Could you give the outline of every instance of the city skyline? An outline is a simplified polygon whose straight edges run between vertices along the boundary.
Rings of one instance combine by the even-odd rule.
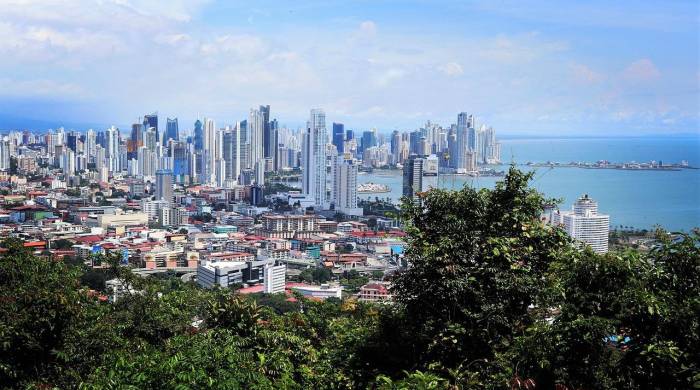
[[[156,2],[9,2],[0,9],[1,53],[5,54],[0,83],[0,130],[57,128],[62,125],[79,130],[106,128],[112,124],[123,129],[137,118],[134,113],[158,111],[162,118],[178,116],[181,130],[187,130],[197,117],[212,117],[219,123],[241,119],[255,104],[271,104],[283,126],[304,127],[308,107],[324,107],[330,121],[358,129],[378,128],[381,133],[414,128],[427,120],[444,122],[452,120],[452,114],[468,107],[505,135],[628,135],[698,133],[698,30],[693,17],[698,11],[692,2],[653,5],[571,3],[558,9],[539,2],[500,4],[498,8],[484,2],[386,3],[354,7],[338,3],[289,5],[181,1],[169,3],[167,8]]]

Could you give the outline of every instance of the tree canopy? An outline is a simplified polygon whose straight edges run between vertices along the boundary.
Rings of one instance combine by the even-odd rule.
[[[650,251],[623,250],[602,255],[576,248],[561,229],[544,224],[540,218],[543,205],[551,201],[528,186],[532,176],[513,168],[495,189],[431,190],[403,203],[401,214],[407,225],[406,269],[392,276],[394,305],[366,304],[353,299],[316,301],[282,295],[242,295],[223,289],[204,290],[191,283],[172,283],[169,278],[141,278],[120,265],[116,254],[97,259],[108,268],[98,276],[81,264],[70,264],[31,255],[16,238],[3,241],[0,263],[0,385],[11,388],[235,388],[514,389],[684,389],[700,387],[698,360],[700,353],[700,236],[698,232],[673,238],[661,231],[657,232],[658,244]],[[100,299],[100,291],[106,279],[117,279],[127,288],[114,304]],[[302,277],[320,282],[330,276],[324,270],[308,270]],[[359,275],[349,273],[340,278],[347,284],[361,279]]]

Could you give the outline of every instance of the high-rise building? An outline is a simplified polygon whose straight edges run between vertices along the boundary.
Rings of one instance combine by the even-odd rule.
[[[344,124],[340,123],[333,123],[332,138],[332,142],[336,147],[338,153],[342,154],[344,151],[344,145],[345,135]]]
[[[149,128],[153,128],[155,129],[155,133],[156,139],[159,143],[161,139],[158,126],[158,113],[154,113],[149,115],[145,115],[143,123],[144,127],[144,130],[148,130]]]
[[[341,156],[336,158],[334,173],[332,199],[336,211],[351,215],[362,215],[363,209],[357,207],[357,184],[358,166],[357,161],[352,159],[346,160]]]
[[[178,118],[166,118],[166,131],[164,135],[163,144],[166,145],[170,139],[177,141],[179,140]]]
[[[193,141],[194,145],[194,148],[196,152],[202,151],[202,150],[204,146],[204,134],[202,122],[200,120],[196,120],[195,124],[194,125],[194,137]]]
[[[189,145],[184,142],[174,142],[172,147],[173,167],[173,172],[176,179],[180,183],[184,182],[184,177],[191,175],[189,164],[190,160],[189,155]]]
[[[217,133],[215,123],[213,119],[204,118],[204,135],[203,144],[204,148],[203,152],[204,154],[202,174],[202,180],[207,183],[215,183],[215,165],[217,157]]]
[[[269,294],[284,293],[285,289],[286,265],[279,265],[275,266],[272,264],[266,264],[263,270],[264,292]]]
[[[263,158],[270,158],[274,163],[276,151],[277,135],[276,133],[277,129],[273,127],[273,126],[270,120],[270,105],[262,106],[262,104],[259,108],[260,115],[262,116],[262,126],[263,134],[262,138],[263,148]]]
[[[573,206],[572,211],[560,212],[560,222],[570,236],[582,244],[588,245],[597,253],[606,253],[608,250],[609,228],[610,222],[609,215],[598,214],[598,204],[586,194],[576,201]]]
[[[111,172],[117,172],[121,170],[121,164],[120,153],[119,130],[113,126],[106,130],[105,134],[106,142],[106,157],[108,160],[108,167]]]
[[[10,169],[10,143],[8,138],[0,135],[0,170],[6,171]]]
[[[363,151],[369,148],[377,145],[376,129],[373,129],[369,131],[364,131],[362,135],[361,146],[362,151]]]
[[[89,129],[86,133],[85,138],[85,153],[88,159],[88,162],[93,163],[95,162],[96,145],[96,134],[93,129]]]
[[[263,112],[251,108],[247,125],[250,148],[250,164],[249,168],[254,169],[259,161],[264,159],[265,156],[264,151],[265,147],[264,138],[265,118]]]
[[[278,171],[280,162],[279,161],[279,145],[280,147],[279,138],[279,127],[277,119],[273,119],[269,124],[270,130],[270,144],[272,164],[274,171]]]
[[[412,155],[405,162],[403,168],[403,196],[414,199],[417,198],[417,194],[423,191],[423,181],[424,159],[414,155]]]
[[[318,207],[327,207],[326,186],[326,151],[327,135],[325,123],[325,112],[321,109],[311,109],[310,116],[306,130],[303,135],[302,150],[302,192],[314,200],[314,204]]]
[[[173,191],[172,187],[173,183],[173,172],[170,170],[161,169],[161,170],[156,171],[156,182],[155,201],[162,200],[169,202],[172,202],[173,196]]]

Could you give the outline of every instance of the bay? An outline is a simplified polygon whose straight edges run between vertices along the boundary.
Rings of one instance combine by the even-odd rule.
[[[588,194],[599,203],[599,212],[609,214],[612,227],[632,227],[640,229],[650,229],[657,225],[673,231],[688,231],[700,225],[700,169],[685,169],[678,171],[639,171],[604,169],[558,168],[535,168],[519,165],[520,169],[536,171],[532,185],[548,197],[561,199],[560,209],[570,209],[573,202],[583,194]],[[530,162],[594,162],[600,160],[615,162],[647,162],[652,160],[661,161],[665,164],[687,160],[690,165],[696,167],[700,166],[700,137],[645,138],[608,138],[508,139],[502,141],[502,160],[519,164]],[[358,176],[358,184],[371,182],[386,185],[392,190],[387,193],[358,195],[362,199],[387,198],[398,204],[402,194],[402,173],[398,170],[376,170],[372,173]],[[492,188],[500,178],[490,177],[473,178],[468,176],[442,175],[438,177],[424,177],[430,186],[452,189],[458,189],[465,185],[477,188]],[[508,170],[508,164],[496,167],[500,170]]]

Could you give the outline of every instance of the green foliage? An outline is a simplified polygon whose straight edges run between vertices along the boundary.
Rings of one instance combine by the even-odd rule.
[[[317,283],[319,284],[326,283],[332,279],[332,273],[329,268],[321,267],[317,267],[311,268],[304,269],[301,273],[299,277],[301,281],[309,283]]]
[[[0,258],[0,383],[9,387],[16,387],[29,377],[40,377],[48,375],[56,369],[57,350],[61,347],[63,338],[74,320],[80,316],[82,307],[89,298],[78,286],[78,272],[59,262],[49,261],[32,256],[23,246],[21,241],[14,239],[6,239],[1,245],[8,250]]]
[[[540,293],[545,286],[545,274],[549,263],[567,254],[571,247],[564,233],[541,222],[539,216],[547,200],[526,185],[532,176],[512,168],[508,176],[492,190],[477,190],[467,187],[459,191],[432,190],[424,194],[420,202],[404,201],[403,207],[404,217],[410,221],[407,228],[409,236],[406,258],[412,266],[394,280],[394,292],[398,301],[404,308],[416,335],[417,353],[406,364],[424,366],[432,362],[438,362],[447,367],[454,367],[465,361],[470,362],[484,359],[493,362],[499,354],[507,349],[514,336],[520,334],[531,322],[528,308],[539,301]]]
[[[107,268],[94,272],[81,263],[65,263],[31,255],[17,239],[5,239],[0,257],[0,386],[10,388],[246,388],[503,389],[609,389],[683,389],[699,387],[700,325],[700,238],[697,232],[671,242],[663,232],[658,233],[659,246],[644,254],[633,250],[602,255],[576,249],[561,230],[543,225],[538,217],[545,199],[526,185],[532,176],[513,169],[495,190],[428,191],[416,202],[405,202],[403,211],[409,234],[406,258],[412,266],[394,278],[395,305],[371,305],[352,299],[317,302],[296,295],[291,302],[285,294],[242,296],[230,290],[205,290],[172,276],[141,278],[119,265],[119,254],[107,254],[93,259]],[[126,288],[116,303],[101,302],[88,288],[100,290],[108,279],[116,279]],[[327,268],[302,271],[302,279],[320,284],[333,276]],[[350,288],[368,280],[354,270],[343,274],[340,281]]]
[[[71,249],[74,244],[72,241],[65,239],[58,239],[60,240],[52,241],[51,245],[53,249],[59,249],[63,250],[67,249]]]

